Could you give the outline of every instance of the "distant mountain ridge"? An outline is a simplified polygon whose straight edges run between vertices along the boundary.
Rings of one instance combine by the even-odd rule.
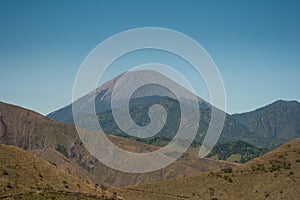
[[[232,117],[247,127],[251,131],[262,137],[263,139],[271,142],[269,146],[274,147],[283,143],[290,140],[300,137],[300,103],[296,101],[286,101],[280,100],[266,106],[250,112],[240,114],[236,114],[232,115]]]

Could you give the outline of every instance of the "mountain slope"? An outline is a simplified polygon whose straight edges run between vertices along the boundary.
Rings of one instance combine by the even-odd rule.
[[[168,142],[173,139],[177,132],[180,124],[180,120],[185,120],[187,121],[191,119],[182,119],[180,112],[180,106],[177,100],[167,97],[162,97],[154,96],[152,97],[148,97],[136,99],[133,99],[130,105],[130,114],[134,122],[140,125],[147,125],[150,121],[148,114],[149,109],[151,105],[158,104],[162,105],[165,109],[168,115],[165,126],[155,136],[145,139],[136,139],[150,144],[158,144],[157,140],[162,141],[163,139],[162,145]],[[235,120],[231,118],[231,116],[227,115],[220,139],[219,138],[220,142],[227,142],[235,140],[244,140],[251,143],[256,143],[260,144],[261,140],[256,136],[245,127]],[[125,137],[128,135],[122,131],[118,126],[115,121],[113,115],[111,111],[107,111],[98,114],[98,119],[101,126],[104,131],[109,134],[118,135]],[[193,143],[194,146],[201,144],[207,131],[209,125],[211,112],[210,113],[210,109],[200,109],[200,116],[198,132],[195,139]],[[86,116],[85,119],[89,119]]]
[[[24,199],[34,199],[32,198],[41,199],[59,198],[68,199],[73,199],[76,195],[78,198],[91,199],[113,199],[114,195],[100,188],[88,183],[85,181],[69,174],[44,160],[35,156],[16,147],[0,144],[0,198],[14,198],[21,197]]]
[[[151,144],[165,144],[173,138],[177,131],[180,120],[185,120],[189,121],[189,119],[181,119],[180,105],[174,94],[168,89],[162,86],[155,84],[149,84],[139,88],[133,93],[132,98],[129,103],[130,114],[136,124],[143,125],[147,125],[150,121],[148,113],[150,107],[155,104],[161,104],[166,110],[168,115],[167,122],[161,131],[153,137],[142,141]],[[117,125],[112,114],[111,107],[112,92],[117,82],[125,74],[122,74],[117,77],[109,81],[96,89],[95,104],[95,108],[99,122],[105,133],[127,137],[127,134],[122,131]],[[220,142],[227,142],[235,140],[243,140],[257,146],[265,146],[264,141],[257,135],[227,114],[223,130],[220,138]],[[97,120],[89,114],[93,107],[92,104],[94,95],[90,93],[74,102],[74,105],[78,105],[78,109],[74,111],[77,116],[81,116],[83,123],[80,124],[82,127],[93,130],[97,129],[90,123]],[[210,122],[212,106],[208,103],[199,97],[197,97],[200,110],[200,116],[198,132],[193,145],[198,145],[202,143],[204,137]],[[67,106],[48,115],[48,117],[62,122],[71,124],[73,123],[72,104]],[[167,78],[183,95],[189,97],[190,92],[186,89],[171,80]],[[118,109],[121,110],[127,107],[120,104]],[[126,90],[128,86],[125,83],[121,90]],[[138,78],[133,74],[130,78],[134,80]],[[189,106],[188,99],[186,105]]]
[[[264,140],[269,141],[268,147],[273,147],[295,138],[300,137],[300,123],[299,125],[300,117],[300,103],[296,101],[284,101],[280,100],[273,103],[264,107],[251,112],[233,115],[233,118],[243,124],[251,131],[261,136]]]
[[[129,200],[134,199],[157,200],[164,199],[172,200],[179,199],[189,199],[193,200],[200,199],[222,199],[226,200],[251,199],[255,200],[268,199],[278,200],[281,199],[300,199],[300,138],[286,143],[262,156],[242,165],[237,166],[231,169],[229,168],[225,170],[211,173],[205,173],[190,177],[175,179],[143,185],[124,188],[117,190],[124,198]]]
[[[95,182],[101,184],[105,183],[117,186],[131,185],[150,182],[183,176],[187,176],[207,171],[215,170],[235,165],[233,163],[221,162],[210,159],[204,159],[200,160],[197,156],[187,153],[180,159],[166,168],[151,173],[143,174],[131,174],[116,171],[105,166],[99,162],[87,152],[78,136],[74,125],[67,125],[50,119],[32,111],[8,104],[0,103],[0,116],[1,120],[0,137],[0,143],[14,145],[33,153],[56,165],[60,168],[68,171],[73,174],[91,182]],[[158,147],[121,137],[113,136],[107,136],[113,143],[126,150],[134,152],[147,152],[156,150]]]
[[[123,80],[128,82],[128,80],[139,80],[139,75],[129,72],[125,72],[108,81],[96,89],[95,96],[93,91],[75,101],[74,104],[79,105],[79,110],[74,111],[75,114],[80,113],[89,113],[93,108],[93,101],[95,101],[95,107],[96,113],[99,113],[111,110],[111,101],[113,93],[114,88],[119,80],[124,77],[125,74],[129,76],[129,77],[126,76]],[[148,84],[139,88],[133,93],[132,98],[135,99],[146,97],[158,96],[161,97],[167,97],[175,99],[176,98],[175,94],[165,87],[157,84]],[[72,111],[72,104],[70,104],[62,108],[47,115],[48,117],[64,123],[73,118]],[[188,97],[191,92],[184,88],[180,85],[164,76],[158,73],[156,78],[166,79],[165,80],[171,81],[174,88],[175,88],[183,94]],[[210,106],[207,102],[200,98],[198,98],[199,103],[201,108],[209,108]],[[120,90],[130,91],[128,83],[127,84],[119,85],[117,86],[120,87]]]

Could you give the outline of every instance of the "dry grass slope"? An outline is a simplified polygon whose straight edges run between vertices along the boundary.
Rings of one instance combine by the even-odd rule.
[[[86,182],[78,178],[73,176],[42,159],[35,156],[16,147],[7,145],[0,145],[0,199],[19,199],[17,198],[25,199],[114,199],[114,194]]]
[[[230,168],[226,170],[200,174],[195,176],[184,178],[175,179],[137,186],[124,188],[116,190],[126,199],[162,200],[189,199],[194,200],[198,199],[221,200],[249,199],[253,200],[270,199],[274,200],[279,199],[291,200],[300,199],[300,138],[286,143],[266,154],[245,164]]]
[[[100,184],[107,183],[114,186],[125,186],[146,183],[178,177],[189,176],[208,171],[216,170],[234,165],[230,163],[221,162],[209,159],[200,160],[191,152],[186,153],[183,157],[166,168],[151,173],[143,174],[133,174],[120,172],[109,168],[99,162],[93,157],[89,153],[82,144],[73,125],[68,125],[52,120],[37,113],[20,107],[7,104],[0,102],[0,143],[12,145],[16,146],[32,153],[52,163],[56,164],[58,168],[69,172],[86,180]],[[107,137],[115,144],[126,150],[134,152],[147,152],[156,150],[157,147],[125,138],[107,135]]]

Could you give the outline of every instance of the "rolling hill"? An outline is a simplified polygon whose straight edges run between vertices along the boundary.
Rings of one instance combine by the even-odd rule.
[[[245,164],[240,165],[220,171],[199,174],[195,176],[190,177],[173,179],[144,185],[115,189],[126,199],[165,200],[192,199],[208,199],[215,200],[222,199],[224,200],[247,199],[259,200],[264,199],[271,199],[275,200],[284,199],[300,199],[300,139],[295,139],[284,144],[258,158],[253,159]]]

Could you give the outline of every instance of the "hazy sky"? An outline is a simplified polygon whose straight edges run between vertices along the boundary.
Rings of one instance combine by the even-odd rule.
[[[181,32],[191,37],[201,44],[211,56],[217,65],[223,78],[227,94],[227,112],[232,113],[248,111],[267,104],[279,99],[292,100],[300,100],[300,84],[299,80],[300,70],[300,1],[268,1],[264,0],[250,1],[161,1],[65,1],[24,1],[0,0],[0,101],[19,105],[34,110],[43,114],[47,114],[71,102],[73,84],[76,73],[80,65],[89,52],[98,44],[113,34],[133,28],[153,26],[173,29]],[[123,69],[115,69],[116,73],[121,73]]]

